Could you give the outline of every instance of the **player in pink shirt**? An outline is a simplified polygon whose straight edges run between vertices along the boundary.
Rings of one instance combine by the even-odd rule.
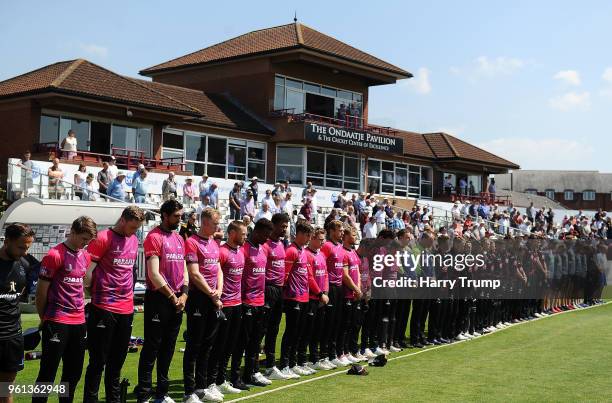
[[[208,369],[208,384],[216,391],[222,394],[232,394],[241,392],[239,388],[234,388],[230,382],[226,380],[227,367],[230,357],[235,349],[239,335],[242,316],[242,279],[245,263],[244,254],[240,248],[245,243],[246,235],[246,227],[242,221],[232,221],[227,228],[227,242],[219,248],[219,261],[223,278],[223,286],[221,294],[222,311],[222,318],[214,345],[211,352]]]
[[[283,300],[282,296],[285,270],[285,239],[288,230],[290,218],[286,213],[277,213],[272,216],[272,221],[274,229],[265,245],[267,256],[265,298],[262,337],[265,335],[264,351],[266,355],[265,365],[266,367],[265,374],[266,378],[273,380],[286,379],[275,365],[275,351],[277,338],[283,310],[282,304]],[[259,373],[259,361],[255,362],[255,373]]]
[[[85,321],[83,280],[91,261],[89,254],[84,248],[96,235],[96,224],[91,218],[83,216],[76,219],[72,224],[70,232],[65,242],[53,247],[42,260],[36,292],[36,308],[42,323],[42,357],[36,382],[54,382],[60,359],[63,365],[61,381],[68,383],[69,397],[65,400],[71,402],[74,398],[74,392],[81,377],[87,336]],[[32,402],[46,402],[48,397],[34,397]]]
[[[144,211],[134,205],[124,209],[118,221],[113,228],[103,230],[89,243],[87,250],[91,257],[91,262],[84,281],[85,288],[90,288],[91,298],[87,319],[89,363],[86,371],[83,402],[97,402],[102,371],[105,371],[105,396],[108,401],[118,401],[120,397],[120,373],[126,357],[132,329],[133,313],[133,269],[137,258],[139,242],[135,234],[145,219]]]
[[[232,354],[232,368],[231,381],[234,387],[243,390],[248,390],[247,384],[258,386],[268,386],[271,382],[263,377],[262,373],[255,373],[255,363],[259,356],[262,326],[263,322],[263,311],[266,276],[267,255],[264,244],[268,239],[273,230],[273,225],[271,221],[261,217],[257,222],[247,241],[241,248],[245,261],[244,270],[242,278],[242,318],[240,335],[236,348]],[[245,362],[243,375],[240,379],[239,368],[244,353]]]
[[[345,251],[342,245],[342,240],[344,228],[344,224],[338,220],[333,220],[327,225],[328,241],[321,247],[321,252],[325,257],[328,271],[329,291],[329,301],[325,315],[325,331],[321,343],[321,350],[326,352],[327,358],[325,365],[332,367],[348,365],[348,362],[338,362],[337,357],[342,355],[342,346],[338,344],[338,341],[342,327],[342,318],[344,295],[344,290],[342,286],[342,280],[344,272],[345,261],[344,257]]]
[[[138,401],[147,401],[153,393],[152,384],[152,370],[156,365],[157,375],[157,386],[155,390],[155,398],[162,400],[167,396],[169,383],[168,374],[182,320],[182,314],[187,300],[189,279],[185,262],[185,252],[184,241],[177,231],[183,212],[183,205],[175,200],[168,200],[160,206],[161,224],[149,232],[144,242],[144,249],[146,260],[146,287],[144,306],[144,344],[139,358],[138,381],[135,391]]]
[[[285,285],[283,291],[285,318],[285,329],[281,344],[281,355],[279,366],[283,375],[292,378],[298,378],[302,375],[308,375],[312,373],[309,369],[298,366],[296,359],[298,342],[300,336],[299,332],[303,324],[304,318],[307,312],[309,297],[308,268],[308,255],[305,248],[311,237],[313,229],[306,221],[296,223],[296,234],[294,243],[287,248],[285,255]]]
[[[186,243],[186,258],[190,281],[189,297],[186,305],[187,321],[187,329],[186,346],[183,361],[183,370],[185,393],[185,401],[195,394],[192,400],[201,399],[208,401],[222,401],[222,399],[207,382],[207,373],[211,348],[214,343],[219,326],[218,313],[223,306],[221,299],[223,284],[223,274],[219,262],[219,246],[214,237],[221,219],[221,215],[216,209],[206,208],[201,213],[201,225],[198,233],[191,236]]]
[[[339,343],[344,352],[343,357],[339,357],[340,360],[347,360],[351,363],[360,362],[360,358],[354,357],[359,354],[358,341],[359,324],[361,319],[361,308],[359,304],[361,298],[360,277],[360,267],[361,261],[354,247],[356,236],[356,229],[353,227],[345,227],[343,237],[343,247],[345,250],[345,263],[343,271],[343,286],[344,290],[343,313],[343,328],[340,335]]]

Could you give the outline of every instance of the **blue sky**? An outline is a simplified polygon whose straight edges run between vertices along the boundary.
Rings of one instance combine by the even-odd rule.
[[[244,1],[222,2],[190,1],[108,1],[101,2],[59,1],[1,2],[0,52],[3,56],[0,66],[0,80],[61,60],[83,57],[119,73],[136,76],[138,70],[253,30],[292,22],[294,10],[303,23],[412,72],[415,78],[392,85],[371,88],[370,95],[370,121],[413,131],[445,131],[519,163],[525,169],[592,169],[612,173],[612,54],[610,50],[612,2],[592,1],[581,3],[566,1],[515,1],[509,4],[487,1],[442,2],[386,1]]]

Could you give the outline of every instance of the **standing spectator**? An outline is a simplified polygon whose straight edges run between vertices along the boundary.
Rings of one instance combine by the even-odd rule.
[[[132,177],[132,194],[135,194],[135,187],[136,179],[138,179],[143,171],[145,170],[145,166],[143,164],[139,164],[136,171]]]
[[[260,211],[256,214],[254,220],[252,220],[256,223],[262,218],[267,218],[265,219],[271,220],[273,214],[271,212],[268,204],[264,203],[262,203]]]
[[[272,197],[272,191],[269,189],[265,191],[265,196],[261,201],[261,205],[266,204],[268,204],[268,206],[270,209],[274,208],[274,201]]]
[[[348,111],[345,104],[341,103],[338,109],[337,114],[337,119],[339,120],[339,124],[342,125],[346,125],[346,122]]]
[[[210,185],[210,182],[208,182],[208,177],[207,173],[202,175],[202,180],[198,183],[198,188],[200,199],[203,199],[203,196],[208,193]]]
[[[526,214],[529,221],[534,221],[535,216],[536,212],[536,209],[533,202],[530,202],[530,206],[527,209]]]
[[[134,199],[136,203],[145,203],[148,192],[148,184],[146,180],[148,173],[144,168],[138,177],[133,181],[132,186]]]
[[[116,158],[113,156],[111,156],[109,162],[108,161],[109,167],[108,169],[110,174],[109,179],[109,183],[110,183],[117,177],[118,173],[118,168],[116,164]]]
[[[185,205],[189,205],[193,203],[194,201],[198,200],[196,187],[193,183],[193,178],[189,177],[186,180],[185,184],[183,186],[183,195],[184,203]]]
[[[240,213],[240,187],[238,182],[235,182],[232,190],[230,190],[229,195],[230,220],[238,220],[241,218]]]
[[[94,177],[93,173],[89,173],[86,178],[82,193],[81,200],[90,201],[94,201],[98,200],[98,195],[95,191],[93,181],[94,181]]]
[[[171,171],[168,175],[168,178],[165,179],[162,184],[162,198],[164,202],[168,200],[177,198],[177,184],[175,180],[175,173]]]
[[[366,206],[365,193],[361,192],[363,193],[360,193],[358,199],[354,202],[354,206],[357,217],[359,217],[363,212]]]
[[[255,204],[253,192],[249,189],[246,194],[246,195],[245,199],[241,201],[240,212],[240,213],[242,217],[249,216],[252,220],[255,216]]]
[[[244,225],[246,226],[247,230],[247,235],[250,235],[253,230],[255,225],[252,220],[251,216],[247,215],[246,214],[243,218]]]
[[[85,185],[85,181],[87,176],[85,164],[79,164],[78,171],[74,174],[73,183],[74,195],[79,197],[79,201],[83,199],[83,189]]]
[[[461,206],[459,202],[457,201],[455,201],[452,208],[451,209],[451,215],[454,220],[459,220],[461,217]]]
[[[288,177],[284,182],[284,193],[293,193],[293,191],[291,187],[290,186],[290,180]]]
[[[490,194],[490,198],[491,202],[493,202],[495,201],[496,189],[495,179],[493,177],[490,181],[488,188],[488,193]]]
[[[48,180],[48,188],[49,198],[54,199],[60,199],[64,191],[63,181],[64,174],[59,165],[59,158],[54,158],[51,167],[47,170]]]
[[[31,160],[31,154],[29,150],[26,150],[24,153],[23,158],[18,165],[22,168],[21,175],[22,197],[27,197],[29,190],[33,186],[32,173],[33,167],[33,163]]]
[[[257,176],[253,176],[251,179],[251,182],[248,187],[251,190],[254,202],[257,203],[258,193],[258,178]]]
[[[460,194],[462,195],[466,195],[467,193],[467,187],[468,185],[465,178],[463,177],[461,177],[459,182]]]
[[[402,213],[398,211],[396,215],[392,218],[390,222],[389,229],[396,231],[400,230],[405,229],[405,225],[402,219]]]
[[[475,187],[473,183],[474,182],[470,180],[469,183],[469,195],[472,196],[476,195],[476,192]]]
[[[301,198],[303,202],[304,198],[308,196],[310,191],[313,187],[313,185],[311,181],[308,181],[307,184],[307,186],[303,189]]]
[[[109,165],[107,162],[103,162],[102,166],[104,167],[99,171],[97,175],[98,189],[99,193],[103,194],[107,194],[107,189],[111,182],[111,175],[109,169]]]
[[[453,188],[453,185],[451,179],[451,175],[447,175],[444,179],[443,186],[444,192],[446,195],[450,195]]]
[[[375,239],[377,236],[377,230],[376,217],[372,216],[371,215],[363,228],[363,238],[366,239]]]
[[[306,197],[302,206],[299,213],[302,217],[303,216],[306,221],[311,222],[312,218],[312,198],[308,197]]]
[[[62,154],[63,158],[70,160],[74,159],[77,154],[77,141],[76,134],[74,130],[70,129],[68,132],[67,137],[62,140],[61,146]]]
[[[317,223],[318,217],[318,203],[316,199],[316,195],[317,189],[313,187],[310,191],[310,195],[312,212],[312,219],[313,219],[315,223]]]
[[[291,217],[293,213],[293,209],[292,194],[293,193],[289,192],[285,194],[285,199],[281,201],[281,212],[285,213]]]
[[[205,193],[206,196],[208,196],[210,206],[215,209],[218,209],[218,187],[216,183],[212,183],[208,189]]]
[[[126,197],[126,192],[124,186],[124,182],[126,175],[123,171],[118,171],[117,176],[110,185],[107,190],[107,195],[113,198],[115,200],[110,200],[115,202],[120,201],[125,201]]]

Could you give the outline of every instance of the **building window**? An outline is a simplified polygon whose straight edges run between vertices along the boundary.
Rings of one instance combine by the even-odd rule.
[[[257,176],[259,180],[265,182],[265,144],[238,139],[217,137],[194,132],[164,131],[162,141],[162,158],[184,158],[187,170],[192,171],[194,175],[199,176],[205,173],[211,177],[239,180],[244,180],[253,176]]]
[[[592,190],[587,190],[583,191],[583,200],[586,201],[594,201],[596,196],[596,192]]]
[[[301,153],[306,153],[305,162],[306,182],[312,182],[314,186],[324,187],[330,189],[344,189],[356,191],[360,191],[361,169],[361,162],[358,155],[313,148],[279,146],[277,149],[277,181],[285,179],[287,173],[296,172],[293,176],[297,176],[297,169],[300,169],[300,176],[304,172],[303,165],[304,158]],[[298,183],[303,184],[301,176],[297,179],[291,179],[291,183]]]
[[[368,171],[367,188],[368,192],[373,193],[394,195],[399,197],[432,198],[432,179],[433,173],[431,168],[392,162],[368,159]]]
[[[574,198],[573,190],[565,190],[564,193],[564,200],[567,201],[572,201]]]
[[[533,195],[537,195],[538,193],[536,189],[526,189],[524,193],[530,194]]]
[[[304,147],[296,147],[278,146],[277,149],[276,177],[276,181],[285,180],[285,179],[289,180],[291,184],[303,185],[303,176],[304,168],[303,153]]]
[[[306,112],[311,114],[335,118],[343,120],[347,119],[351,116],[359,119],[362,115],[363,107],[363,94],[350,91],[323,86],[319,84],[307,82],[278,75],[275,77],[274,110],[288,110],[292,113],[299,114]]]
[[[142,128],[117,125],[112,124],[111,148],[117,148],[122,149],[122,153],[129,151],[141,151],[145,157],[150,158],[151,156],[151,145],[152,141],[151,136],[151,128]]]
[[[53,116],[43,115],[41,116],[40,135],[40,143],[50,143],[59,141],[59,117]]]
[[[553,189],[547,189],[545,192],[546,197],[552,200],[555,200],[555,190]]]

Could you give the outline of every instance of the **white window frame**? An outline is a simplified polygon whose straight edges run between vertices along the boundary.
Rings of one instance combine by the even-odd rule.
[[[584,190],[582,193],[582,197],[584,201],[594,201],[596,198],[596,192],[593,190]]]
[[[424,180],[423,172],[427,169],[432,170],[433,168],[431,167],[403,162],[384,160],[376,158],[368,158],[367,163],[374,162],[380,163],[380,172],[379,176],[373,176],[367,175],[367,179],[378,179],[379,183],[378,194],[402,197],[420,198],[427,199],[432,199],[433,195],[433,186],[432,189],[432,196],[423,196],[423,192],[422,189],[424,185],[428,185],[432,186],[432,181]],[[382,164],[385,163],[393,163],[393,193],[386,192],[382,192],[383,180],[383,171]],[[406,179],[406,186],[397,186],[395,179],[398,164],[400,169],[405,165],[407,174]],[[411,192],[411,188],[417,189],[417,186],[410,186],[410,173],[416,173],[415,171],[411,171],[411,168],[418,168],[419,178],[418,193]],[[406,192],[406,196],[400,196],[395,193],[400,192]],[[364,186],[367,190],[367,180]],[[392,172],[388,170],[384,170],[384,172]],[[432,179],[433,177],[433,170],[432,172]]]
[[[556,193],[554,189],[546,189],[545,192],[545,196],[550,199],[553,200],[555,200]],[[552,198],[551,196],[552,193]]]
[[[566,189],[565,191],[564,189],[564,201],[573,201],[574,199],[574,191],[570,189]]]

